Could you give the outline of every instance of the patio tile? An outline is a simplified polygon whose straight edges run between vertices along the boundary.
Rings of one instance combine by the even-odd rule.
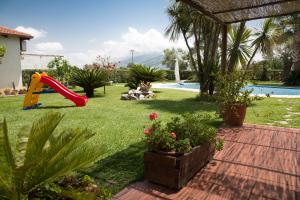
[[[196,174],[192,180],[185,187],[179,191],[170,190],[166,188],[149,183],[146,181],[134,184],[121,192],[116,197],[121,200],[126,199],[184,199],[188,200],[199,199],[237,199],[250,199],[254,200],[263,199],[281,199],[300,199],[300,153],[299,149],[300,145],[300,129],[290,129],[246,124],[245,126],[237,128],[229,128],[223,127],[219,129],[219,137],[224,138],[224,149],[216,153],[213,160],[202,170]]]
[[[288,185],[285,185],[276,183],[269,181],[258,182],[260,181],[256,182],[252,191],[252,195],[254,196],[258,196],[271,199],[281,200],[285,199],[290,200],[296,200],[296,189]]]
[[[284,132],[280,131],[276,132],[275,130],[274,134],[273,138],[272,138],[270,146],[284,149],[296,150],[297,146],[297,133],[291,132]]]
[[[297,133],[296,139],[297,147],[296,148],[298,149],[296,149],[299,153],[300,151],[300,133]]]

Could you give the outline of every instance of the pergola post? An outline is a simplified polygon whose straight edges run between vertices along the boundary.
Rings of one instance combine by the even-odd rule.
[[[221,70],[222,74],[225,74],[227,66],[227,25],[225,24],[223,25],[222,26],[222,36],[221,53]]]

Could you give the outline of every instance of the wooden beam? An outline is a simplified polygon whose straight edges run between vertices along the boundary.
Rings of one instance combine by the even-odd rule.
[[[215,21],[220,24],[224,24],[224,22],[216,16],[212,14],[212,13],[208,11],[202,6],[198,4],[193,0],[177,0],[183,2],[193,7],[198,10],[202,13]]]
[[[249,21],[254,20],[267,18],[278,17],[287,16],[289,15],[300,14],[300,11],[295,11],[295,12],[280,14],[272,15],[264,16],[249,18],[241,19],[233,21],[225,22],[227,24],[236,23],[245,21]]]
[[[221,53],[221,73],[224,74],[225,74],[227,66],[227,31],[228,33],[227,25],[222,25],[222,36]]]
[[[236,8],[224,10],[217,11],[212,13],[213,14],[218,14],[231,12],[245,10],[258,8],[265,7],[278,4],[291,2],[298,1],[296,0],[281,0],[274,2],[270,2],[256,5],[243,7]]]

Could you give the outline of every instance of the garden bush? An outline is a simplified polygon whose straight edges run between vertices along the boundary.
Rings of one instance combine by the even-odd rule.
[[[180,79],[183,80],[192,80],[195,73],[192,71],[180,71]],[[175,80],[175,77],[174,70],[164,70],[166,75],[165,76],[166,79],[169,80]]]
[[[87,130],[70,129],[58,133],[54,131],[64,116],[59,113],[49,113],[33,123],[31,129],[23,128],[17,136],[16,148],[14,148],[10,140],[6,121],[0,124],[0,189],[1,199],[28,199],[28,194],[40,187],[46,187],[53,184],[59,178],[84,167],[95,161],[103,152],[103,148],[99,147],[98,143],[94,142],[94,133]]]
[[[157,68],[153,68],[138,64],[134,64],[134,65],[130,67],[129,72],[128,82],[127,82],[126,86],[132,89],[136,89],[142,81],[146,83],[149,82],[151,83],[152,82],[160,80],[163,80],[165,76],[165,72],[164,71]]]
[[[158,115],[156,113],[152,113],[148,116],[152,122],[149,128],[145,129],[144,133],[146,137],[146,142],[150,150],[156,150],[168,152],[185,153],[191,151],[193,147],[195,147],[205,143],[211,143],[216,144],[216,148],[217,147],[219,151],[222,147],[222,141],[216,139],[217,134],[217,130],[214,126],[216,119],[210,115],[206,114],[186,114],[173,118],[168,122],[163,125],[161,121],[157,120]]]
[[[284,84],[290,86],[299,86],[300,84],[300,74],[298,74],[294,71],[291,71],[287,78],[284,80]]]
[[[65,59],[60,58],[62,57],[56,57],[47,64],[48,70],[48,75],[53,77],[65,85],[69,85],[72,71],[75,67],[70,65],[68,61]]]
[[[93,97],[94,95],[94,89],[101,87],[106,85],[108,80],[108,71],[102,68],[84,68],[82,69],[78,68],[74,68],[72,71],[70,81],[71,84],[78,86],[83,88],[85,93],[87,97]]]
[[[121,69],[114,69],[114,70],[110,72],[109,77],[109,81],[113,81],[115,83],[126,83],[128,79],[129,75],[129,70],[127,69],[123,69],[119,68]]]
[[[31,69],[24,69],[26,70],[22,70],[22,81],[24,86],[29,85],[30,79],[31,81],[31,76],[36,72],[40,73],[45,72],[48,74],[49,72],[49,70],[45,69],[47,70]]]

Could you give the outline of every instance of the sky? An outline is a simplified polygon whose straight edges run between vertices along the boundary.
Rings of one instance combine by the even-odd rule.
[[[171,42],[165,37],[164,32],[169,23],[169,19],[165,12],[170,0],[63,0],[0,0],[0,25],[28,33],[33,35],[35,38],[27,42],[27,52],[31,53],[63,55],[73,64],[81,66],[94,61],[97,55],[109,56],[114,60],[120,60],[130,56],[130,49],[134,49],[136,54],[140,55],[144,54],[161,52],[166,48],[178,47],[185,48],[184,43],[181,38],[178,42]],[[253,27],[257,27],[257,22],[252,22],[248,24]]]

